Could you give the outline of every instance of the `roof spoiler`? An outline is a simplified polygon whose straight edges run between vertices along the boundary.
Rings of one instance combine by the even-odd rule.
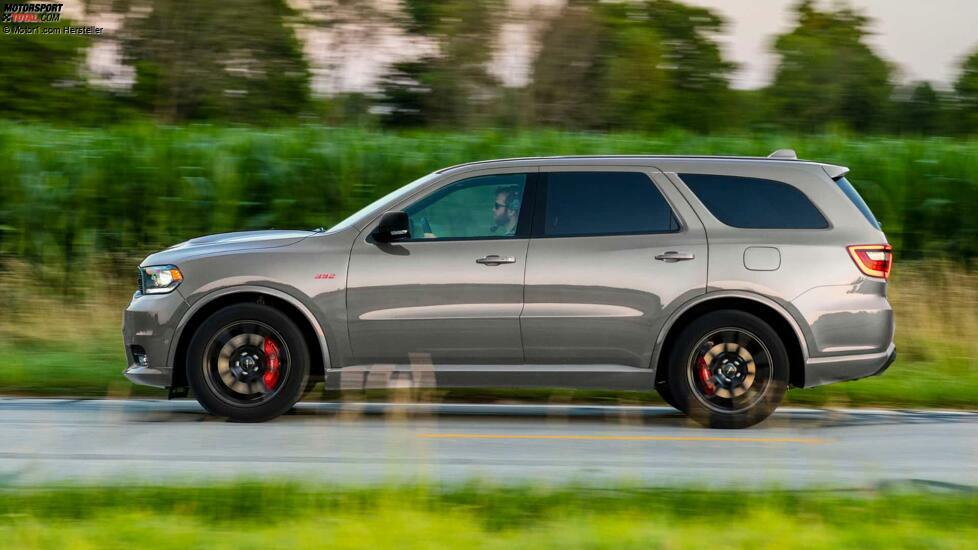
[[[850,171],[848,167],[829,164],[822,164],[823,168],[830,178],[834,180],[844,176]],[[798,158],[796,153],[793,149],[787,148],[774,151],[767,158],[789,160],[797,160]]]
[[[792,149],[786,148],[777,150],[768,155],[768,158],[779,159],[784,159],[797,160],[798,158],[796,152]]]
[[[849,167],[827,164],[823,164],[822,166],[831,179],[835,180],[846,175],[849,171]]]

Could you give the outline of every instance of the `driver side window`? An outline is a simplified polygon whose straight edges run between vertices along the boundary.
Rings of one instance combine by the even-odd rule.
[[[527,178],[527,173],[480,176],[459,181],[437,191],[405,209],[410,221],[411,240],[498,238],[515,236],[519,220]]]

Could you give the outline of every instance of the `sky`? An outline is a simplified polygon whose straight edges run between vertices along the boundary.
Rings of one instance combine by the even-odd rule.
[[[897,65],[902,81],[927,80],[947,87],[955,80],[961,59],[978,48],[978,0],[848,0],[848,4],[873,19],[871,45],[878,54]],[[739,88],[757,88],[769,83],[776,58],[769,53],[773,37],[791,28],[794,23],[791,10],[798,0],[683,0],[686,4],[708,7],[723,15],[730,25],[721,40],[728,58],[741,64],[732,84]]]

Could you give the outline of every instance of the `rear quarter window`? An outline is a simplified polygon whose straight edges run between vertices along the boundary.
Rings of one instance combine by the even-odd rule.
[[[881,226],[879,222],[867,204],[849,181],[844,177],[835,179],[836,184],[864,216],[867,220],[875,229],[880,230]]]
[[[681,178],[708,210],[721,222],[732,227],[756,229],[824,229],[829,227],[829,223],[807,196],[794,186],[779,181],[757,178],[721,175],[693,174],[679,174]]]

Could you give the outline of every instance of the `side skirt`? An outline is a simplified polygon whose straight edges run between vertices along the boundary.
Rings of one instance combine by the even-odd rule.
[[[326,389],[333,389],[439,388],[562,388],[625,390],[652,391],[654,382],[654,373],[651,369],[614,365],[404,365],[379,364],[375,365],[356,365],[338,369],[328,369],[326,377]]]

